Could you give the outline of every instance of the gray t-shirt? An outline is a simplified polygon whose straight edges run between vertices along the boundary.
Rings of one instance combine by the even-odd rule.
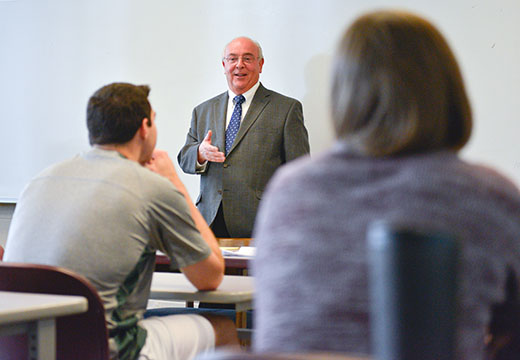
[[[506,264],[512,264],[520,273],[520,194],[513,184],[489,168],[468,164],[450,152],[383,158],[357,157],[340,141],[330,150],[318,156],[295,161],[281,169],[272,180],[262,201],[254,232],[257,253],[253,269],[257,287],[254,347],[261,351],[290,351],[325,350],[370,354],[368,276],[366,228],[374,220],[428,224],[433,228],[443,229],[459,238],[462,257],[460,275],[460,294],[461,308],[458,320],[457,359],[481,359],[483,354],[485,326],[489,319],[489,305],[502,299]]]
[[[50,167],[34,178],[24,190],[17,204],[10,227],[4,257],[4,261],[37,263],[65,267],[85,276],[95,287],[104,303],[110,338],[111,355],[119,353],[120,358],[135,358],[146,339],[146,331],[136,325],[146,308],[155,262],[155,251],[159,249],[170,256],[174,268],[181,268],[198,262],[208,257],[211,251],[196,228],[184,196],[165,178],[123,157],[116,152],[95,148],[72,159]]]

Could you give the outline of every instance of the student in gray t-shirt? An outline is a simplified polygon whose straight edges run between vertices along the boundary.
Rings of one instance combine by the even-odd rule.
[[[157,134],[154,112],[147,99],[149,87],[115,82],[102,88],[90,98],[87,110],[87,122],[92,150],[44,170],[29,183],[20,197],[12,221],[7,241],[4,261],[39,263],[65,267],[85,276],[96,288],[104,303],[110,338],[111,357],[126,359],[150,358],[159,359],[185,359],[222,344],[237,343],[236,331],[230,320],[213,318],[209,320],[198,315],[170,316],[143,320],[142,316],[146,308],[155,261],[155,250],[163,251],[199,290],[217,288],[223,277],[224,263],[215,237],[190,199],[185,187],[178,178],[171,160],[165,152],[154,150]],[[213,326],[221,327],[223,332],[216,334]]]

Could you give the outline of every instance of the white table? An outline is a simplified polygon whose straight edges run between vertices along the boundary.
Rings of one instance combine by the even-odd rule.
[[[4,336],[27,333],[29,341],[29,353],[31,357],[41,360],[54,360],[56,357],[56,331],[55,320],[57,317],[81,313],[87,311],[88,305],[87,299],[81,296],[56,295],[0,291],[0,336]]]
[[[199,301],[209,303],[230,304],[234,304],[237,312],[237,327],[244,328],[246,310],[252,309],[252,304],[254,293],[254,278],[249,276],[245,276],[225,275],[223,280],[219,287],[215,290],[209,291],[200,291],[195,288],[182,273],[159,272],[155,272],[152,281],[150,298],[154,300],[179,300],[189,302]]]

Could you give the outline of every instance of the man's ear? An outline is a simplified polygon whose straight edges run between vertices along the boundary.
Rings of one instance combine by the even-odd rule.
[[[147,137],[151,127],[149,124],[149,119],[147,118],[143,118],[141,125],[138,131],[141,138],[144,139]]]

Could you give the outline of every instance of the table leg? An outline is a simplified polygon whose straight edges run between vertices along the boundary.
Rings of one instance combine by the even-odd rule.
[[[246,328],[247,326],[247,318],[246,311],[237,311],[236,314],[236,327],[239,328]]]
[[[29,355],[29,359],[46,360],[56,360],[56,332],[55,319],[48,319],[34,322],[28,334]]]

